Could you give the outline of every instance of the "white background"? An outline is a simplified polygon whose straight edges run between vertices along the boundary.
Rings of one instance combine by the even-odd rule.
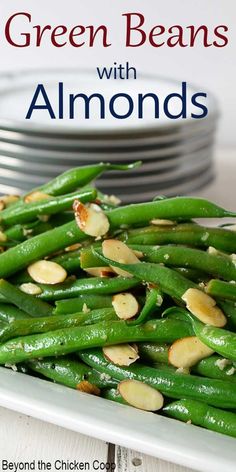
[[[236,145],[235,118],[236,90],[236,63],[235,59],[236,45],[236,5],[235,0],[133,0],[43,0],[39,2],[27,0],[1,0],[0,9],[0,71],[28,68],[64,66],[93,66],[112,65],[114,61],[121,63],[128,61],[140,71],[151,72],[197,84],[200,88],[209,89],[218,97],[222,114],[220,123],[219,136],[219,143],[225,147]],[[78,24],[87,25],[97,25],[104,24],[109,28],[112,47],[102,48],[100,44],[92,48],[86,46],[77,49],[70,46],[57,49],[46,40],[41,48],[35,48],[34,43],[35,36],[32,32],[32,45],[28,48],[15,48],[7,44],[4,37],[4,25],[11,14],[24,10],[32,14],[32,22],[31,26],[39,24],[44,25],[48,24],[55,25],[62,24],[72,27]],[[179,24],[184,26],[193,25],[199,26],[203,24],[208,25],[210,32],[216,25],[224,24],[229,27],[229,45],[223,48],[203,47],[198,45],[193,48],[173,48],[163,47],[156,49],[147,44],[137,48],[128,48],[124,47],[125,23],[122,13],[141,12],[146,18],[145,29],[147,33],[155,24],[162,24],[169,27],[175,24]],[[18,23],[18,33],[33,31],[31,27],[22,21]]]

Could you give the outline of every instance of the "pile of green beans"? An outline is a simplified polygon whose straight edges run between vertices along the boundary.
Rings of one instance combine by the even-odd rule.
[[[127,170],[140,166],[138,162],[130,165],[103,164],[80,167],[66,172],[0,211],[0,365],[61,384],[67,387],[99,394],[106,399],[127,404],[119,389],[120,381],[131,380],[142,382],[159,391],[165,398],[160,414],[225,434],[236,437],[236,285],[236,233],[226,227],[205,226],[195,222],[194,218],[236,218],[236,213],[224,209],[204,199],[188,197],[158,198],[151,202],[117,206],[94,187],[93,180],[108,170]],[[91,203],[99,204],[109,227],[108,234],[95,238],[88,234],[74,216],[73,204],[76,199],[88,208]],[[225,317],[225,326],[205,323],[184,301],[185,292],[192,289],[207,294],[211,303],[220,309]],[[210,348],[208,357],[196,358],[188,368],[174,366],[171,354],[175,343],[197,338],[205,347]],[[31,264],[50,261],[52,274],[57,267],[66,275],[60,283],[47,283],[34,279]],[[119,245],[124,244],[132,256],[136,255],[136,262],[105,255],[103,243],[107,238]],[[119,349],[128,344],[137,354],[133,361],[122,364],[106,355],[106,347],[114,346]],[[119,311],[116,304],[119,297],[123,300],[131,300],[135,311],[129,315],[130,304]],[[32,200],[34,192],[38,198]]]

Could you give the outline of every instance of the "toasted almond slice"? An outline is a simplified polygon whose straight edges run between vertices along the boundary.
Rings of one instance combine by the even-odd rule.
[[[229,256],[232,262],[236,265],[236,254],[235,253],[231,253],[233,254],[229,254],[231,255]]]
[[[82,308],[82,312],[85,313],[89,313],[91,311],[89,307],[88,307],[86,303],[84,303]]]
[[[105,203],[111,204],[115,206],[118,206],[121,202],[121,200],[119,198],[114,195],[104,195],[103,199]]]
[[[63,282],[67,278],[67,273],[63,267],[56,263],[51,261],[44,260],[40,260],[30,265],[27,269],[29,274],[34,281],[38,283],[47,284],[55,284]]]
[[[4,242],[7,241],[7,237],[1,230],[0,232],[0,242]]]
[[[222,253],[215,248],[211,246],[209,246],[207,250],[208,253],[212,255],[222,255]]]
[[[76,389],[82,392],[99,396],[100,394],[100,390],[96,385],[92,384],[88,381],[86,380],[82,380],[76,387]]]
[[[235,231],[236,231],[236,224],[231,224],[233,225],[228,225],[226,229],[228,230]]]
[[[73,207],[75,214],[75,218],[78,225],[81,231],[90,236],[97,237],[97,238],[105,235],[109,230],[109,222],[107,217],[100,207],[96,204],[89,204],[86,206],[79,201],[77,199],[74,203]]]
[[[0,200],[0,211],[4,210],[6,205],[5,204],[3,200]]]
[[[134,264],[140,262],[133,250],[132,250],[124,243],[120,241],[113,239],[109,239],[102,242],[102,251],[104,256],[108,258],[117,262],[128,264]],[[120,275],[127,277],[133,277],[128,272],[116,267],[110,266],[113,268],[114,272]]]
[[[140,259],[144,257],[144,256],[143,252],[137,250],[133,250],[134,253],[138,259]]]
[[[130,379],[129,380],[125,380],[121,382],[118,386],[118,390],[123,399],[129,404],[134,407],[140,409],[147,411],[157,411],[163,407],[164,400],[162,395],[159,391],[148,385],[142,382]]]
[[[114,272],[111,267],[107,266],[103,266],[101,267],[93,267],[84,269],[87,273],[96,277],[107,277],[112,274],[114,274]]]
[[[6,207],[11,204],[14,203],[19,200],[20,197],[16,195],[3,195],[0,200],[4,203]]]
[[[24,202],[27,203],[32,203],[37,201],[41,201],[42,200],[51,198],[51,196],[45,193],[39,191],[35,191],[29,194],[24,197]]]
[[[190,288],[183,294],[182,298],[186,305],[188,310],[200,320],[204,323],[207,324],[218,327],[223,327],[227,322],[226,318],[224,314],[220,308],[216,306],[216,303],[214,299],[205,293],[199,290],[194,288]]]
[[[35,284],[28,282],[30,283],[24,283],[20,285],[20,290],[24,292],[25,293],[32,295],[38,295],[42,293],[42,291],[40,287]]]
[[[135,297],[130,293],[121,293],[114,295],[112,299],[112,304],[115,311],[118,317],[119,318],[125,320],[132,318],[138,313],[139,309],[139,305]]]
[[[49,221],[50,217],[50,215],[39,215],[37,216],[39,220],[45,223]]]
[[[214,351],[207,346],[203,343],[195,336],[186,337],[181,339],[176,340],[169,348],[168,357],[169,363],[178,368],[187,368],[191,367],[201,360],[212,355]]]
[[[136,345],[124,344],[118,344],[120,345],[115,345],[107,346],[103,347],[103,353],[107,360],[108,360],[116,365],[123,366],[128,366],[135,362],[135,361],[139,359],[139,356],[137,352],[137,347]]]
[[[154,225],[163,226],[169,226],[176,225],[176,222],[171,220],[165,219],[152,219],[150,223]]]
[[[72,252],[77,250],[81,248],[82,246],[82,244],[80,243],[76,243],[72,245],[67,247],[66,249],[65,247],[65,252]]]

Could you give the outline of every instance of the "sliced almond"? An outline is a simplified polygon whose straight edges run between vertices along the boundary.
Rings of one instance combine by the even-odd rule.
[[[85,313],[85,314],[90,312],[91,311],[89,307],[88,307],[86,303],[84,303],[82,308],[82,312]]]
[[[65,252],[72,252],[77,250],[81,248],[82,246],[82,244],[80,243],[76,243],[72,245],[65,248]]]
[[[42,291],[40,287],[35,284],[28,282],[30,283],[24,283],[20,285],[20,290],[25,293],[32,295],[38,295],[42,293]]]
[[[224,258],[229,258],[232,256],[222,251],[220,251],[217,249],[211,246],[209,246],[207,250],[208,253],[212,255],[226,257]]]
[[[181,339],[176,340],[169,348],[168,357],[169,363],[178,368],[188,368],[193,366],[199,361],[213,354],[214,351],[204,344],[195,336],[186,337]]]
[[[176,222],[171,220],[165,219],[152,219],[150,223],[154,225],[163,226],[169,226],[176,225]]]
[[[3,195],[0,200],[4,203],[6,207],[19,200],[20,197],[16,195]]]
[[[47,284],[55,284],[63,282],[67,278],[67,273],[63,267],[56,263],[51,261],[44,260],[40,260],[30,265],[27,269],[29,274],[34,281],[38,283]]]
[[[100,390],[96,385],[92,384],[88,381],[86,380],[82,380],[76,387],[76,389],[82,392],[99,396],[100,394]]]
[[[109,230],[109,222],[107,217],[101,208],[96,204],[89,204],[86,206],[79,201],[75,200],[73,207],[76,221],[81,231],[90,236],[97,237],[97,238],[105,235]]]
[[[106,203],[116,206],[120,205],[121,201],[119,198],[114,195],[103,195],[103,199],[104,203]]]
[[[124,243],[120,241],[113,239],[109,239],[102,242],[102,251],[104,256],[114,261],[126,264],[135,264],[140,262],[133,250],[132,250]],[[133,277],[128,272],[116,267],[112,266],[114,272],[120,275],[127,277]]]
[[[45,223],[49,221],[50,217],[50,215],[39,215],[37,216],[40,221]]]
[[[128,366],[135,362],[135,361],[139,359],[139,356],[137,351],[137,347],[136,345],[124,344],[118,344],[120,345],[115,345],[107,346],[103,347],[103,353],[107,360],[111,362],[116,365],[123,366]]]
[[[164,401],[162,394],[157,390],[150,386],[142,382],[130,379],[131,380],[125,380],[121,382],[118,386],[118,390],[123,399],[129,404],[134,407],[140,409],[147,411],[157,411],[163,407]]]
[[[121,293],[114,295],[112,299],[112,304],[115,311],[118,317],[119,318],[125,320],[132,318],[138,313],[139,309],[139,305],[135,297],[130,293]]]
[[[138,259],[140,259],[144,257],[144,255],[142,251],[134,250],[133,251],[134,253]]]
[[[24,202],[27,203],[31,203],[47,199],[51,198],[51,196],[45,193],[39,191],[35,191],[29,194],[24,197]]]
[[[0,242],[6,242],[7,241],[7,237],[1,230],[0,232]]]
[[[0,211],[4,210],[5,208],[5,204],[3,200],[0,200]]]
[[[205,293],[195,288],[191,288],[186,291],[182,297],[183,300],[186,304],[188,310],[201,321],[206,324],[218,327],[223,327],[227,322],[226,318],[224,314],[220,308],[216,306],[216,301],[211,297]]]
[[[108,277],[112,274],[114,274],[114,272],[111,267],[107,266],[102,266],[104,267],[93,267],[84,269],[87,273],[93,276],[98,277]]]
[[[222,255],[223,253],[219,251],[215,248],[211,246],[209,246],[207,250],[208,253],[212,255]]]

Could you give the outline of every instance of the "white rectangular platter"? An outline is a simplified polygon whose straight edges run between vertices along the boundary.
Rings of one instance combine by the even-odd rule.
[[[133,408],[79,392],[75,390],[43,380],[12,371],[8,369],[0,368],[0,405],[5,407],[66,428],[75,431],[123,446],[134,449],[147,454],[201,471],[208,472],[236,472],[236,440],[192,425],[182,423],[178,421],[162,417],[156,414],[144,412]]]

